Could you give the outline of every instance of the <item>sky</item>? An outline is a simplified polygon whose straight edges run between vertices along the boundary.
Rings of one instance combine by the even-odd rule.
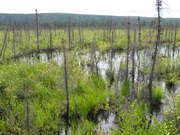
[[[0,14],[1,13],[35,13],[35,9],[37,9],[39,13],[67,13],[86,14],[104,15],[123,16],[138,16],[155,17],[157,16],[155,4],[156,0],[1,0]],[[163,7],[162,16],[165,17],[170,17],[174,18],[176,17],[180,18],[180,0],[163,0]]]

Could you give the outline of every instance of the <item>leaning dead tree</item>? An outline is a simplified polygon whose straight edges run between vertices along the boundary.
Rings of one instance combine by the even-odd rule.
[[[160,45],[161,41],[161,14],[162,0],[156,0],[157,11],[158,15],[157,22],[157,31],[156,40],[154,52],[152,59],[152,63],[150,75],[148,89],[149,87],[149,100],[151,109],[150,110],[151,115],[153,112],[153,107],[152,109],[153,104],[152,93],[152,88],[153,78],[155,66],[156,65],[157,49],[158,45]]]

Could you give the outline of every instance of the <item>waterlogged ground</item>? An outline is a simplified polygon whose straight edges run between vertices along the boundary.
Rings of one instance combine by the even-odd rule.
[[[92,65],[92,59],[97,65],[99,74],[101,74],[105,80],[106,78],[106,72],[110,69],[114,70],[114,75],[115,77],[118,73],[122,71],[122,67],[126,64],[124,64],[126,59],[126,54],[122,52],[114,52],[112,53],[108,52],[102,53],[96,50],[94,54],[93,55],[91,51],[82,51],[84,52],[80,52],[76,53],[76,58],[80,66],[84,69],[90,69]],[[179,93],[180,91],[180,84],[175,84],[175,86],[171,88],[170,88],[166,86],[166,82],[162,79],[158,80],[157,79],[155,83],[163,88],[164,97],[162,101],[163,107],[161,107],[160,111],[154,113],[159,122],[162,122],[164,117],[163,115],[164,113],[164,109],[162,108],[170,109],[169,106],[171,106],[173,101],[172,101],[174,92],[175,93]],[[113,129],[118,128],[116,124],[115,125],[116,117],[116,113],[114,112],[108,112],[108,114],[106,118],[102,115],[98,116],[97,120],[98,122],[97,126],[94,130],[98,132],[101,131],[99,132],[107,133]],[[171,47],[167,47],[161,46],[159,47],[158,48],[158,55],[163,57],[164,58],[169,58],[170,63],[171,61],[170,67],[174,66],[174,68],[179,69],[180,63],[180,58],[179,51],[180,53],[180,48],[176,48],[174,53]],[[135,53],[135,57],[136,65],[139,65],[139,68],[144,69],[150,67],[151,63],[153,48],[149,48],[151,49],[144,49],[139,51]],[[51,54],[52,55],[44,53],[39,54],[39,58],[40,62],[46,63],[47,62],[51,59],[58,63],[60,67],[63,62],[63,53],[58,51],[56,51]],[[31,55],[20,58],[22,60],[27,61],[33,64],[34,58],[37,54],[31,54]],[[135,73],[135,79],[137,79],[138,73],[138,66],[136,66]],[[147,82],[148,80],[148,75],[144,75],[140,80],[145,78]],[[130,52],[130,61],[129,68],[131,68],[131,59],[132,55]],[[61,133],[65,135],[65,132]],[[160,61],[157,61],[157,65],[158,63]],[[131,77],[131,73],[129,76]],[[114,88],[113,86],[110,87]]]

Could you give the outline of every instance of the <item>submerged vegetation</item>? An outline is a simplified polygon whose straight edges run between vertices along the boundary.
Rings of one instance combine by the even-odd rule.
[[[107,22],[103,27],[89,26],[83,27],[83,25],[74,26],[70,18],[66,27],[57,27],[54,25],[41,26],[37,11],[35,16],[36,22],[34,26],[26,24],[23,28],[15,24],[1,26],[0,37],[0,134],[4,135],[19,134],[46,134],[50,135],[59,134],[84,135],[119,134],[125,135],[129,134],[142,135],[149,135],[180,134],[180,96],[179,92],[180,80],[180,36],[178,24],[169,25],[162,25],[160,15],[158,23],[156,21],[150,26],[143,25],[140,16],[135,22],[128,19],[124,26],[117,26],[112,20]],[[104,130],[103,124],[110,121],[113,113],[113,123],[108,130]],[[161,1],[157,0],[157,6],[161,6]]]

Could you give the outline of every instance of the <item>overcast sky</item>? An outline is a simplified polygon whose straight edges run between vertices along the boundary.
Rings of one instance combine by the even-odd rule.
[[[156,12],[155,4],[156,0],[1,0],[0,14],[1,13],[34,13],[36,8],[37,9],[39,13],[51,13],[55,12],[62,13],[72,13],[89,14],[106,15],[127,16],[148,16],[153,17],[157,15]],[[164,1],[163,5],[164,9],[163,12],[163,17],[179,17],[180,19],[180,0],[162,0]]]

